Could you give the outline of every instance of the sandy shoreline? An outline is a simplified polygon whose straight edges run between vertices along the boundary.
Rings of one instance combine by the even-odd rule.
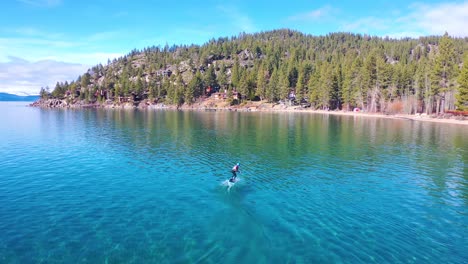
[[[305,110],[287,110],[285,111],[298,112],[310,113],[327,114],[344,116],[365,117],[381,118],[390,119],[396,119],[414,121],[432,122],[441,123],[451,124],[468,125],[468,120],[459,120],[451,118],[450,119],[438,118],[422,115],[409,115],[403,114],[389,115],[377,113],[351,112],[353,111],[335,111],[315,110],[311,110],[307,109]]]
[[[226,111],[249,112],[275,112],[279,113],[283,112],[313,114],[335,115],[374,118],[396,119],[412,121],[430,122],[459,125],[468,125],[468,117],[463,117],[439,118],[422,114],[411,115],[405,114],[396,114],[392,115],[388,114],[345,111],[341,110],[337,111],[315,110],[310,108],[303,108],[299,106],[288,106],[279,104],[275,104],[263,102],[250,102],[245,104],[230,106],[222,101],[212,100],[208,99],[201,102],[188,105],[185,104],[179,107],[172,105],[166,105],[162,103],[154,104],[146,102],[142,102],[137,106],[131,103],[117,104],[72,104],[66,103],[62,100],[54,99],[55,105],[52,106],[50,99],[45,101],[40,100],[30,105],[35,107],[54,108],[97,108],[114,109],[171,110],[198,111]]]
[[[194,111],[227,111],[250,112],[289,112],[294,113],[315,114],[334,115],[373,118],[395,119],[413,121],[429,122],[462,125],[468,125],[468,118],[465,117],[464,120],[452,118],[438,118],[419,114],[415,115],[401,114],[389,115],[391,114],[372,113],[345,111],[342,110],[338,111],[315,110],[310,108],[303,108],[299,106],[286,106],[275,104],[275,105],[267,103],[259,103],[255,104],[249,104],[244,106],[224,107],[208,107],[203,104],[187,106],[183,106],[178,108],[171,106],[165,107],[169,109],[174,109]]]
[[[387,119],[396,119],[413,121],[430,122],[450,124],[464,125],[468,125],[468,120],[447,119],[439,118],[435,118],[426,116],[416,115],[407,115],[401,114],[393,115],[377,114],[363,113],[361,112],[357,113],[353,112],[333,111],[323,111],[317,110],[307,111],[304,112],[316,113],[327,114],[347,116],[364,117],[384,118]]]

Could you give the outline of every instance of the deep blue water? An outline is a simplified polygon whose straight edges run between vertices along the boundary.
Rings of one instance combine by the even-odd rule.
[[[0,103],[0,263],[466,263],[468,254],[468,126],[383,119],[296,113],[258,113],[43,109],[25,107],[26,103]],[[237,162],[241,163],[240,181],[229,190],[222,183],[230,177],[230,168]]]

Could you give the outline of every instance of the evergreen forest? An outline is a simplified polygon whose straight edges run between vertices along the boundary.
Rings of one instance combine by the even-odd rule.
[[[217,92],[224,93],[232,105],[261,100],[272,103],[297,103],[304,102],[316,109],[351,111],[356,108],[369,112],[413,114],[417,113],[440,114],[450,110],[468,111],[468,38],[455,38],[448,35],[413,38],[395,39],[348,33],[332,33],[325,36],[314,36],[287,29],[250,34],[242,33],[237,36],[212,39],[202,45],[154,46],[132,51],[126,55],[108,62],[105,66],[100,64],[91,68],[71,82],[58,82],[52,90],[48,87],[41,88],[40,94],[42,98],[56,98],[68,100],[72,103],[79,101],[103,103],[139,102],[143,100],[175,105],[192,104]],[[238,95],[236,100],[232,99],[234,94]]]

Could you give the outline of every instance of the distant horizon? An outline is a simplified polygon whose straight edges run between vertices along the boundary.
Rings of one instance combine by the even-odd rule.
[[[38,94],[14,94],[10,93],[0,92],[0,101],[5,101],[3,100],[5,96],[8,97],[16,97],[20,98],[27,97],[38,97],[40,96],[38,92]]]
[[[1,92],[0,90],[0,94],[16,95],[17,96],[39,96],[39,92],[35,94],[31,94],[22,92],[17,93]]]
[[[351,1],[322,1],[311,3],[300,1],[289,1],[281,5],[273,5],[265,1],[257,1],[253,2],[242,0],[227,4],[222,1],[209,0],[195,3],[182,0],[175,6],[169,2],[154,3],[142,0],[117,2],[105,1],[97,3],[93,1],[70,2],[63,0],[14,0],[4,4],[4,16],[0,17],[0,92],[17,93],[38,93],[40,87],[53,87],[57,81],[71,81],[91,67],[125,55],[134,49],[140,50],[146,47],[171,45],[202,45],[212,39],[235,36],[241,33],[255,33],[288,28],[308,35],[319,36],[341,32],[399,39],[407,37],[416,38],[427,36],[441,36],[446,32],[453,37],[468,37],[468,1],[441,1],[409,2],[399,0],[388,3],[366,1],[358,3]]]

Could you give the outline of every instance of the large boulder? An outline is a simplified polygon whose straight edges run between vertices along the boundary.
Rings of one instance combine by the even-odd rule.
[[[238,54],[239,59],[242,60],[252,60],[254,59],[254,55],[253,54],[250,50],[246,49],[244,50],[239,53]]]

